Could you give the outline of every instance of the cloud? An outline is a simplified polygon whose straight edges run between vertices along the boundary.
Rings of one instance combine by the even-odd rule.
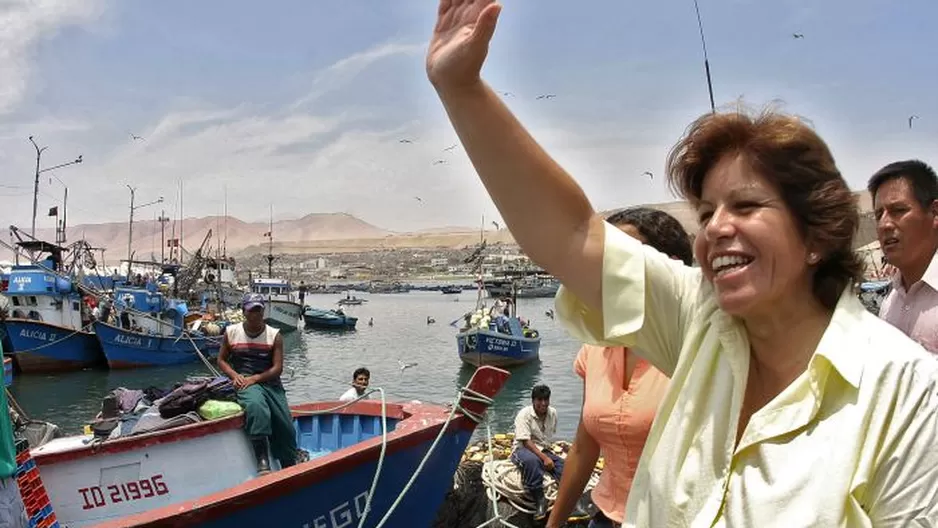
[[[34,49],[42,39],[51,37],[64,27],[86,24],[98,18],[102,12],[103,4],[102,0],[4,0],[0,6],[0,77],[3,81],[0,85],[0,114],[8,113],[20,103],[27,92],[32,75],[32,62]]]
[[[314,78],[309,93],[295,102],[291,107],[295,109],[310,104],[322,96],[339,88],[352,80],[371,65],[383,59],[399,55],[411,55],[425,51],[424,45],[387,42],[343,58],[317,73]]]

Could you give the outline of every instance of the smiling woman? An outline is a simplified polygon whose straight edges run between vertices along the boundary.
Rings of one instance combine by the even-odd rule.
[[[662,255],[603,221],[574,180],[544,152],[479,75],[502,6],[491,0],[442,0],[427,59],[427,72],[476,170],[518,244],[537,263],[564,282],[557,299],[557,314],[574,336],[589,343],[630,347],[672,379],[642,453],[625,510],[623,526],[886,526],[935,525],[938,518],[938,362],[899,331],[866,311],[851,289],[861,266],[850,251],[859,213],[825,143],[801,120],[769,111],[755,117],[741,111],[709,114],[695,121],[669,157],[670,182],[698,211],[701,224],[694,247],[701,268],[692,268]]]

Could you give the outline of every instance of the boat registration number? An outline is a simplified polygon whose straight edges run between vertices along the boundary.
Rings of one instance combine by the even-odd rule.
[[[94,486],[86,488],[80,488],[78,492],[82,497],[83,503],[82,510],[88,510],[105,506],[109,504],[116,504],[144,499],[168,494],[169,490],[163,479],[163,474],[157,474],[148,479],[144,479],[105,486]]]
[[[343,528],[356,526],[362,515],[367,501],[368,493],[363,491],[351,500],[337,505],[327,513],[315,518],[312,522],[307,522],[302,525],[302,528]]]
[[[488,340],[487,347],[488,351],[504,351],[506,352],[510,350],[511,341],[506,339],[500,338],[492,338]]]

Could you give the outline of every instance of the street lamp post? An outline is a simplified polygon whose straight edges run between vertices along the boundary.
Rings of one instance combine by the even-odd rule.
[[[165,263],[165,224],[171,220],[165,216],[165,211],[161,210],[159,221],[161,225],[161,263]]]
[[[34,186],[34,191],[32,215],[31,236],[35,238],[36,220],[38,201],[38,195],[39,175],[45,172],[56,169],[65,167],[71,165],[82,163],[82,155],[79,155],[75,160],[44,169],[40,169],[40,163],[42,152],[48,148],[47,146],[39,147],[34,140],[33,136],[29,136],[28,139],[32,144],[36,151],[36,164]]]
[[[127,185],[131,195],[130,204],[130,214],[128,240],[127,256],[128,266],[128,277],[130,276],[132,252],[133,219],[135,210],[151,205],[164,202],[162,196],[156,200],[143,204],[135,206],[134,204],[135,196],[135,188]]]

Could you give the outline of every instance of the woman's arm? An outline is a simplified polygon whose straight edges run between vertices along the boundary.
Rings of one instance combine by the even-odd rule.
[[[438,20],[427,56],[428,74],[465,149],[488,192],[518,244],[531,259],[560,280],[586,304],[596,308],[600,308],[603,243],[603,223],[578,185],[537,143],[491,89],[481,80],[480,73],[501,7],[493,0],[441,0]]]
[[[600,446],[586,430],[581,418],[573,444],[564,463],[564,469],[559,486],[559,491],[545,528],[559,528],[563,526],[584,490],[591,476],[600,453]]]

